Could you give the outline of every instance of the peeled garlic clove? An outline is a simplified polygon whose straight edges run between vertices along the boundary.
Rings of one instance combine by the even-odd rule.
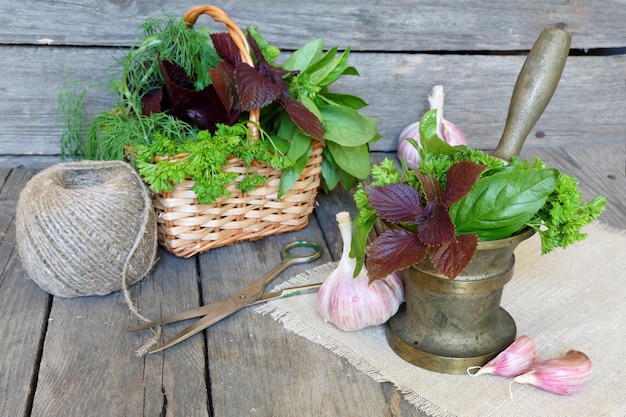
[[[517,376],[527,371],[537,362],[538,354],[536,344],[530,337],[524,335],[516,339],[511,345],[482,367],[473,375],[476,376],[483,374],[490,374],[508,377]]]
[[[402,281],[399,275],[395,273],[369,284],[369,279],[366,268],[363,268],[357,277],[353,278],[357,260],[349,257],[351,242],[351,222],[349,213],[342,212],[337,214],[337,219],[343,242],[343,251],[341,259],[336,269],[331,272],[318,291],[318,311],[325,320],[332,323],[341,330],[352,331],[360,330],[366,327],[383,324],[398,311],[400,305],[404,300],[404,290]]]
[[[582,352],[575,350],[569,350],[564,356],[560,358],[543,361],[536,364],[527,372],[516,377],[512,382],[532,385],[542,390],[561,395],[570,395],[578,392],[584,388],[589,382],[591,378],[592,366],[591,360]]]

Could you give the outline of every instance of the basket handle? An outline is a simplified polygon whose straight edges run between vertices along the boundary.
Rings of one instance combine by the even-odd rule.
[[[193,7],[185,12],[183,17],[184,21],[190,25],[194,25],[200,15],[204,14],[208,15],[216,22],[225,24],[231,38],[239,50],[243,62],[254,68],[254,63],[250,54],[250,46],[243,31],[234,23],[222,9],[216,6],[209,5],[207,6],[199,6]],[[257,125],[260,119],[260,109],[252,109],[249,113],[250,122],[247,126],[252,135],[255,139],[259,139],[260,135]]]

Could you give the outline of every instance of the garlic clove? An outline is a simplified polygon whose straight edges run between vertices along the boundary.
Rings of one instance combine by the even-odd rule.
[[[400,305],[404,300],[404,287],[399,274],[395,273],[369,284],[369,279],[366,268],[363,268],[357,277],[353,278],[354,271],[356,267],[356,260],[349,257],[352,225],[349,213],[343,212],[337,214],[337,219],[343,242],[343,251],[341,259],[336,269],[331,272],[319,289],[317,301],[319,313],[325,320],[332,323],[338,328],[345,331],[353,331],[360,330],[366,327],[383,324],[398,311]]]
[[[530,337],[523,335],[518,338],[503,351],[477,371],[474,376],[485,374],[490,374],[508,377],[517,376],[529,370],[537,361],[538,355],[536,343]]]
[[[437,121],[437,135],[443,140],[453,146],[462,145],[467,145],[467,144],[464,134],[458,126],[450,122],[444,118],[444,98],[445,96],[442,84],[434,86],[428,99],[430,105],[430,109],[436,109],[437,111],[436,117]]]
[[[592,368],[592,363],[588,356],[581,352],[576,350],[569,350],[564,356],[560,358],[543,361],[536,364],[527,372],[516,377],[511,383],[529,384],[545,391],[561,395],[570,395],[578,392],[584,388],[589,382],[591,378]]]
[[[452,146],[467,145],[465,136],[459,127],[443,117],[444,113],[444,94],[442,85],[435,85],[428,98],[430,110],[436,109],[437,136]],[[419,144],[420,135],[419,132],[419,121],[406,126],[399,136],[397,146],[397,153],[405,162],[408,168],[415,169],[419,168],[420,158],[418,150],[406,138],[412,138]]]
[[[419,144],[420,135],[419,132],[420,121],[408,125],[401,133],[398,140],[397,149],[397,153],[405,162],[408,168],[412,169],[416,169],[419,167],[420,159],[419,151],[406,138],[412,138]]]
[[[452,146],[467,145],[467,143],[464,135],[460,128],[456,125],[444,119],[443,118],[442,125],[442,136],[441,138]]]

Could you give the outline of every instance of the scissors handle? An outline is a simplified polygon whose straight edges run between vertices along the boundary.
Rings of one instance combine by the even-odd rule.
[[[323,253],[323,249],[319,244],[308,241],[297,241],[285,244],[281,250],[282,261],[272,270],[263,277],[254,282],[237,294],[242,308],[252,303],[261,297],[267,285],[279,275],[283,271],[291,265],[311,262],[319,258]],[[308,255],[300,256],[291,252],[296,248],[311,248],[315,251]]]
[[[291,265],[303,263],[308,263],[320,258],[323,253],[323,248],[318,244],[314,242],[301,240],[289,243],[283,246],[281,250],[282,262],[264,277],[266,285],[285,269]],[[291,252],[297,248],[310,248],[314,250],[314,252],[308,255],[297,255]]]
[[[297,241],[284,245],[282,249],[281,248],[281,253],[283,260],[288,260],[293,263],[308,263],[320,258],[323,253],[323,249],[322,246],[314,242],[301,240],[302,241]],[[310,248],[314,250],[312,254],[303,256],[299,256],[291,253],[291,250],[295,248]]]

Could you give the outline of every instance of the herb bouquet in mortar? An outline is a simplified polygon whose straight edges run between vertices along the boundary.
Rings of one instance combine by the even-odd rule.
[[[436,107],[422,116],[417,132],[409,140],[418,154],[419,166],[411,168],[402,160],[401,170],[389,159],[372,168],[372,186],[360,186],[354,197],[359,212],[352,231],[351,255],[356,258],[355,276],[364,268],[372,282],[399,271],[404,280],[406,304],[387,324],[387,338],[392,349],[409,362],[430,370],[449,373],[465,373],[469,367],[483,365],[514,341],[516,333],[515,321],[500,305],[503,286],[513,277],[514,249],[533,234],[539,234],[543,254],[567,246],[586,238],[582,228],[596,219],[605,207],[605,199],[601,195],[584,204],[576,178],[545,165],[541,160],[525,161],[517,157],[523,142],[552,97],[564,66],[569,48],[569,35],[560,29],[545,29],[532,49],[516,83],[504,133],[498,147],[490,154],[462,145],[452,146],[450,138],[441,134],[444,120]],[[367,246],[370,231],[379,219],[383,222],[382,232]]]
[[[254,27],[243,31],[220,9],[214,6],[202,6],[189,9],[181,20],[172,16],[148,20],[140,27],[143,31],[137,45],[118,61],[122,74],[108,85],[119,101],[114,108],[98,115],[87,125],[82,110],[85,96],[70,88],[63,93],[61,110],[68,127],[62,141],[62,152],[66,158],[105,159],[129,159],[155,194],[153,201],[158,217],[159,240],[171,253],[186,257],[218,247],[304,228],[313,209],[318,186],[332,191],[341,181],[347,190],[370,172],[369,144],[379,138],[375,121],[359,112],[367,103],[353,95],[331,92],[330,86],[343,75],[358,75],[357,70],[348,65],[349,49],[340,53],[336,47],[324,52],[324,42],[320,39],[307,43],[279,65],[279,50],[267,42]],[[203,13],[227,27],[227,33],[210,33],[204,28],[194,28],[194,23]]]

